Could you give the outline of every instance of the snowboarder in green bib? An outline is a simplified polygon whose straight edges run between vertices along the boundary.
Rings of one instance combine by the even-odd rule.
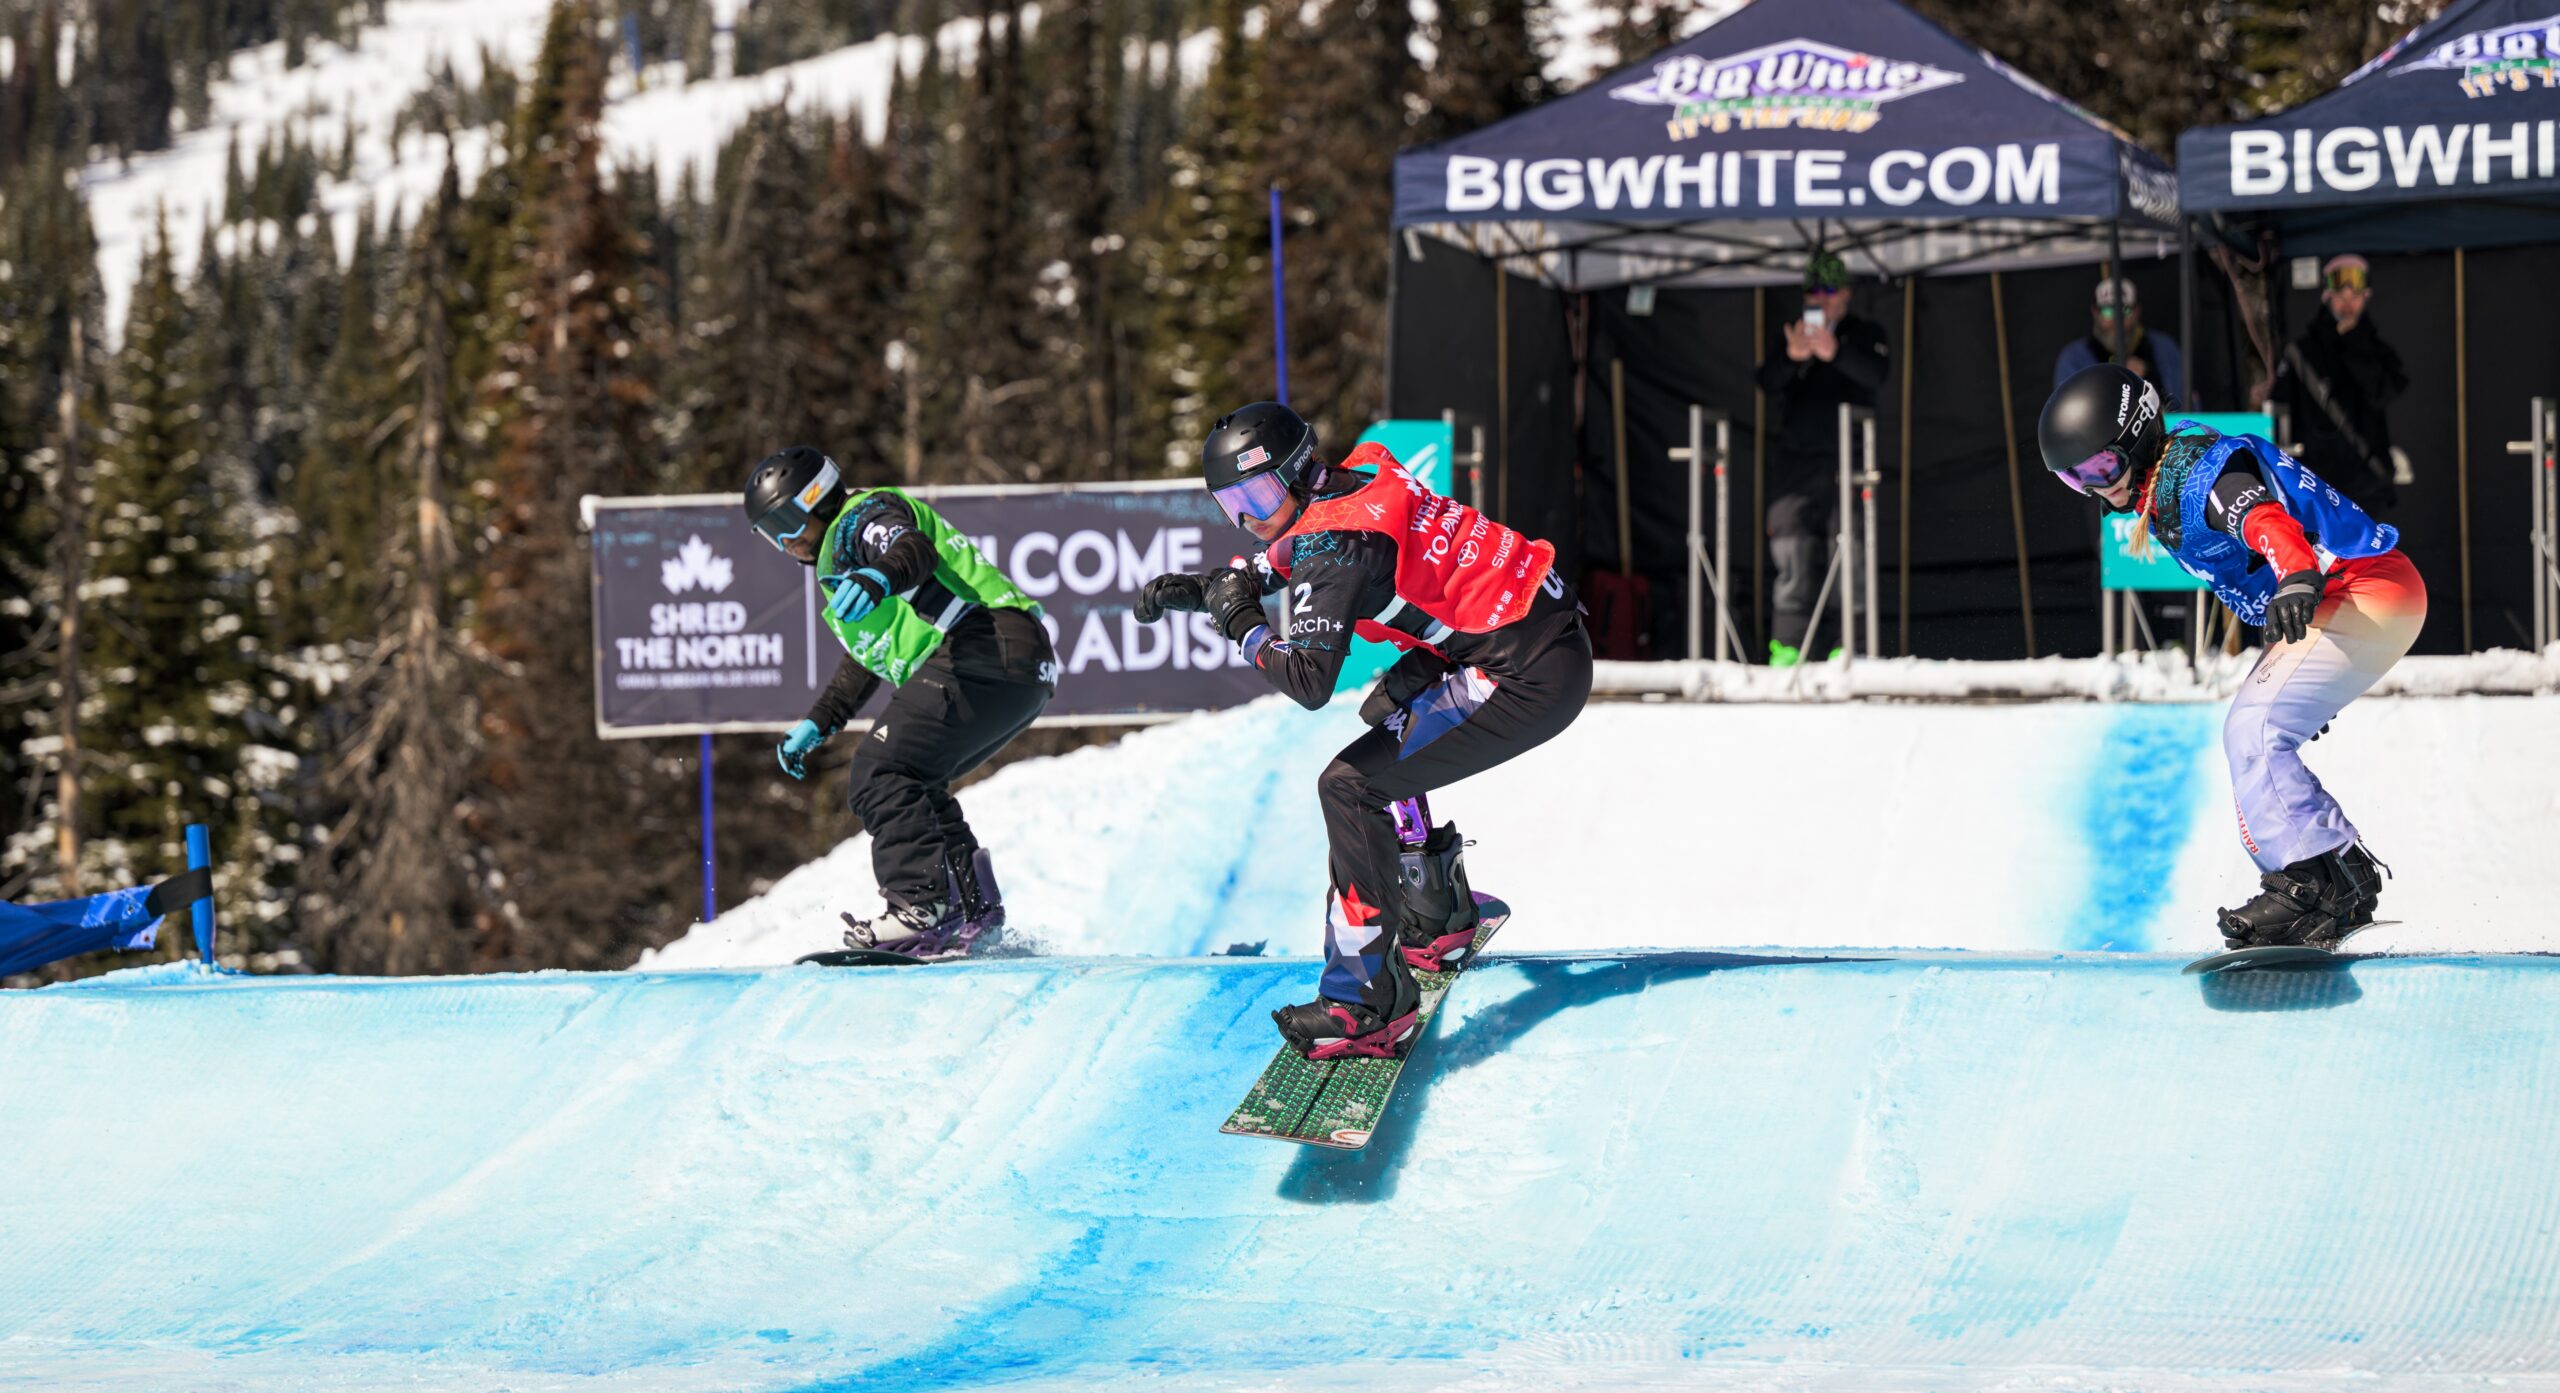
[[[949,784],[1002,750],[1041,713],[1054,690],[1058,667],[1039,607],[965,536],[925,503],[892,487],[849,490],[835,461],[803,445],[772,454],[753,468],[744,490],[745,512],[758,531],[791,558],[816,568],[824,620],[847,654],[807,717],[792,727],[776,750],[783,771],[805,779],[807,758],[852,718],[882,680],[895,689],[852,762],[850,806],[872,835],[874,867],[887,912],[866,921],[847,914],[846,946],[934,958],[965,954],[983,933],[1003,924],[1003,906],[987,855],[966,822]]]

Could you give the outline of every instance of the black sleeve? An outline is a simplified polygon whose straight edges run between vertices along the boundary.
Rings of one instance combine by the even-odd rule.
[[[2246,516],[2258,506],[2275,500],[2262,478],[2251,468],[2235,465],[2226,468],[2216,481],[2208,500],[2208,522],[2215,530],[2245,542],[2241,535]]]
[[[808,718],[829,736],[841,730],[852,720],[880,683],[878,676],[847,655],[841,661],[832,679],[808,714]]]
[[[2411,384],[2399,353],[2375,332],[2373,339],[2379,381],[2377,390],[2370,394],[2371,404],[2377,408],[2386,405],[2403,394]]]
[[[1805,365],[1789,359],[1786,355],[1784,341],[1782,336],[1768,351],[1755,376],[1756,383],[1763,391],[1773,394],[1782,393],[1794,382]]]
[[[1888,353],[1882,329],[1870,322],[1858,318],[1844,324],[1838,337],[1838,347],[1831,365],[1861,390],[1871,394],[1885,379],[1888,371]]]
[[[833,524],[840,532],[837,554],[847,571],[869,566],[886,576],[890,594],[904,593],[932,575],[937,563],[934,546],[918,525],[913,509],[902,499],[890,494],[874,494],[849,509]]]
[[[1354,622],[1378,613],[1394,595],[1394,541],[1374,534],[1334,532],[1301,535],[1296,542],[1288,584],[1288,632],[1247,643],[1247,653],[1267,681],[1307,709],[1319,709],[1333,697],[1340,672],[1351,651]]]

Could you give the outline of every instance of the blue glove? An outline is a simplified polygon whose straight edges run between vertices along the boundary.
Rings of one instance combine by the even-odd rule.
[[[795,780],[805,779],[807,772],[805,759],[822,745],[828,735],[815,723],[804,718],[791,728],[777,748],[777,755],[781,768]]]
[[[886,576],[877,569],[858,568],[844,577],[821,577],[821,587],[828,591],[827,612],[836,621],[856,624],[869,615],[888,593]]]

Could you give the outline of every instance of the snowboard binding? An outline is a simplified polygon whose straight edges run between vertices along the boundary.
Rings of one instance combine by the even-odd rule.
[[[2353,932],[2372,923],[2385,868],[2357,843],[2294,863],[2261,877],[2261,893],[2243,906],[2218,912],[2219,925],[2228,949],[2297,945],[2330,950]]]
[[[1403,848],[1400,858],[1403,906],[1396,951],[1413,971],[1438,973],[1463,970],[1472,959],[1474,938],[1480,923],[1479,903],[1470,886],[1464,863],[1465,841],[1452,823],[1433,827],[1426,800],[1416,796],[1391,808]]]
[[[841,916],[848,926],[843,940],[848,949],[893,953],[926,962],[967,956],[983,935],[1002,926],[1006,917],[988,854],[982,847],[947,852],[945,862],[947,894],[943,898],[895,906],[873,920],[858,919],[848,911]]]

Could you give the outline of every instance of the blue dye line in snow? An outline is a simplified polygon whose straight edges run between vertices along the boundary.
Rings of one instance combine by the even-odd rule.
[[[2206,755],[2214,748],[2219,706],[2127,704],[2117,706],[2078,790],[2080,804],[2076,821],[2086,849],[2085,888],[2061,933],[2061,946],[2074,951],[2146,951],[2158,941],[2158,915],[2170,898],[2172,878],[2196,823],[2198,802],[2220,770]]]

